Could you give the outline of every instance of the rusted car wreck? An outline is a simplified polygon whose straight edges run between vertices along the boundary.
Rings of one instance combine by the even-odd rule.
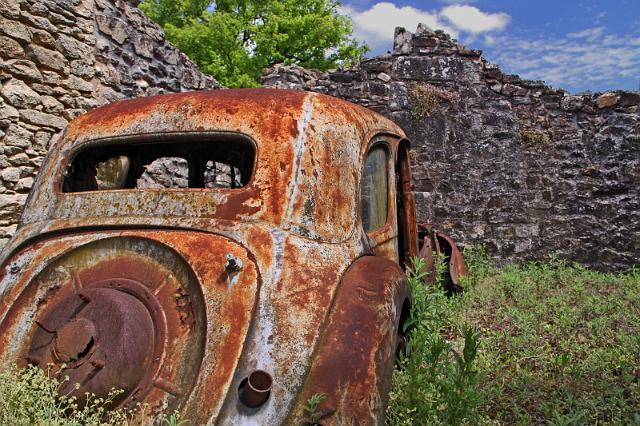
[[[26,204],[18,231],[0,258],[0,365],[51,364],[81,386],[75,393],[92,392],[103,397],[113,388],[124,390],[113,406],[130,407],[143,400],[153,406],[166,402],[194,424],[299,424],[306,419],[303,407],[313,394],[326,394],[321,406],[324,424],[382,424],[396,351],[402,343],[402,324],[409,306],[409,289],[402,266],[419,250],[411,187],[408,143],[401,128],[374,112],[324,95],[282,90],[223,90],[134,99],[103,106],[73,121],[53,145]]]

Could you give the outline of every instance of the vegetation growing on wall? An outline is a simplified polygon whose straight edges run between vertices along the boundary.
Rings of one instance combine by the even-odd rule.
[[[433,111],[437,108],[441,101],[448,102],[455,105],[460,99],[459,93],[449,91],[432,85],[424,83],[425,84],[415,84],[410,87],[408,91],[409,105],[409,111],[413,120],[418,120],[430,116]]]
[[[277,63],[298,64],[305,67],[325,70],[357,59],[369,49],[350,38],[352,27],[349,19],[338,14],[338,2],[334,0],[180,0],[144,0],[139,6],[148,16],[164,28],[167,38],[195,62],[203,72],[210,74],[227,87],[257,87],[262,70]]]
[[[521,140],[526,143],[533,144],[545,144],[549,143],[549,137],[543,132],[539,130],[530,128],[524,128],[519,131],[518,134]]]

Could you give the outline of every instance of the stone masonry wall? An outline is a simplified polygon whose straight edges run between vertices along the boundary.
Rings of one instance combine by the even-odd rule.
[[[128,97],[220,87],[213,79],[200,73],[188,59],[165,39],[162,30],[148,19],[135,6],[138,1],[76,0],[0,0],[0,249],[15,230],[21,209],[52,136],[60,131],[74,117],[101,104]]]
[[[484,243],[497,258],[508,260],[536,259],[552,253],[602,269],[619,270],[638,263],[640,252],[640,93],[633,92],[575,95],[503,73],[482,58],[479,51],[466,48],[442,33],[420,26],[415,34],[398,28],[392,54],[369,59],[352,68],[325,73],[278,65],[264,77],[265,86],[293,88],[322,92],[356,102],[387,115],[405,129],[414,144],[414,181],[420,221],[433,222],[463,243]],[[128,97],[219,87],[214,80],[201,74],[185,56],[165,40],[161,29],[136,9],[137,0],[0,0],[0,248],[15,230],[20,211],[51,138],[78,114],[104,103]]]
[[[575,95],[545,86],[542,81],[528,81],[504,73],[481,57],[481,52],[464,47],[441,32],[419,26],[415,34],[397,28],[393,53],[366,60],[353,68],[325,73],[280,65],[268,71],[263,80],[265,86],[311,90],[343,98],[381,112],[403,127],[413,143],[414,186],[420,220],[434,223],[463,243],[483,243],[497,259],[508,260],[540,259],[550,253],[603,270],[623,270],[640,261],[640,93],[632,92]]]

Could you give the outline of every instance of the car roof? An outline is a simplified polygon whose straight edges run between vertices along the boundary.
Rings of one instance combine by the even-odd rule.
[[[405,137],[402,129],[390,120],[373,111],[352,103],[318,93],[291,90],[261,89],[228,89],[188,92],[137,98],[115,102],[95,109],[79,117],[70,123],[66,132],[65,144],[77,144],[89,140],[139,134],[183,131],[187,132],[217,130],[240,131],[251,135],[259,145],[268,145],[273,139],[294,141],[297,135],[298,121],[307,119],[309,100],[313,97],[313,116],[324,115],[335,125],[355,125],[365,134],[375,130],[384,130]],[[289,138],[275,138],[283,133]],[[261,135],[271,136],[266,138],[258,137]],[[367,143],[364,137],[362,143]]]
[[[357,218],[360,173],[365,153],[376,136],[382,134],[403,138],[405,133],[395,124],[379,114],[360,106],[322,94],[278,89],[232,89],[172,94],[126,100],[103,106],[79,117],[70,123],[61,137],[53,144],[22,216],[22,223],[53,222],[49,227],[117,224],[118,220],[149,226],[189,219],[220,219],[234,221],[267,223],[313,239],[328,241],[343,241],[352,235]],[[253,178],[244,188],[231,191],[169,190],[159,191],[99,191],[79,193],[62,193],[60,189],[62,177],[76,154],[87,146],[108,145],[133,143],[146,135],[185,134],[185,133],[226,132],[245,134],[256,144],[256,159]]]

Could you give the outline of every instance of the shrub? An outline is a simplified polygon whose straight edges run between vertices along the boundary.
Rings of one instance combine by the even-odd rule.
[[[412,296],[412,304],[409,318],[405,325],[406,330],[409,334],[406,356],[402,356],[399,362],[400,368],[394,372],[387,414],[388,423],[396,425],[429,424],[448,424],[455,425],[476,417],[475,413],[479,400],[479,393],[477,389],[478,375],[475,366],[479,342],[479,335],[474,329],[465,326],[456,329],[452,328],[450,319],[463,307],[464,303],[462,296],[447,297],[441,285],[425,286],[422,279],[425,275],[423,258],[415,258],[409,272],[409,280]],[[455,341],[453,336],[460,336],[463,340]]]
[[[165,424],[171,426],[177,426],[185,423],[176,412],[170,415],[164,414],[165,406],[156,412],[146,405],[139,405],[136,410],[109,410],[110,403],[121,391],[114,390],[105,398],[98,398],[88,393],[86,404],[80,406],[75,397],[68,395],[60,395],[58,391],[67,378],[60,381],[52,375],[50,370],[45,371],[32,365],[19,369],[15,366],[0,372],[0,425],[22,426],[33,425],[77,426],[84,425],[132,425]]]

